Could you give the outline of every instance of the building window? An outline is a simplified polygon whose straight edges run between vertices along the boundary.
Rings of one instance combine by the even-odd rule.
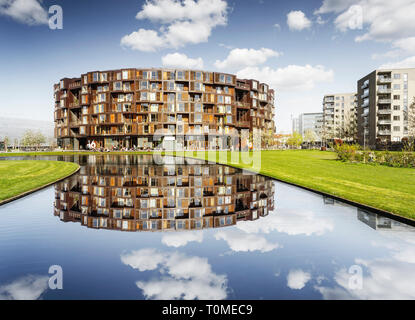
[[[400,126],[394,126],[393,129],[394,132],[399,132],[400,130]]]
[[[400,79],[401,77],[401,75],[397,73],[396,73],[393,75],[394,79]]]

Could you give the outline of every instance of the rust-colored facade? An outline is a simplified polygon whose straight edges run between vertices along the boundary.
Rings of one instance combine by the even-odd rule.
[[[150,155],[141,155],[139,163],[111,164],[93,164],[82,166],[77,174],[55,185],[55,206],[54,215],[65,221],[77,222],[87,227],[129,231],[175,231],[222,227],[233,225],[242,220],[254,220],[267,215],[274,209],[274,183],[271,179],[257,175],[245,175],[237,169],[219,165],[197,163],[177,165],[155,165]]]
[[[244,150],[253,145],[266,147],[266,137],[275,133],[274,116],[274,91],[267,85],[255,80],[241,80],[230,74],[200,71],[160,69],[121,69],[102,72],[98,71],[86,73],[79,78],[64,78],[59,83],[54,85],[55,111],[55,136],[63,149],[87,149],[88,147],[112,149],[153,149],[157,147],[179,150],[213,150],[222,149],[235,150],[239,149]]]

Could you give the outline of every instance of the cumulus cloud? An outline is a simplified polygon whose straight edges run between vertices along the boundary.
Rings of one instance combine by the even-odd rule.
[[[176,232],[168,234],[165,234],[162,238],[162,243],[170,247],[177,247],[175,248],[181,247],[186,245],[190,242],[196,242],[201,243],[203,240],[203,232],[199,231],[195,231],[197,232]]]
[[[48,276],[32,275],[27,275],[16,280],[8,284],[0,286],[0,300],[36,300],[47,290],[48,286]]]
[[[316,13],[320,14],[325,13],[334,13],[339,14],[335,20],[335,24],[338,29],[345,31],[348,29],[358,29],[354,21],[361,18],[363,26],[367,27],[365,33],[356,37],[356,41],[372,40],[381,41],[393,41],[400,38],[412,37],[415,32],[415,19],[412,18],[415,11],[415,2],[412,0],[398,0],[394,1],[384,0],[363,0],[345,1],[331,0],[333,1],[326,0]],[[358,16],[360,11],[361,17]]]
[[[403,68],[415,68],[415,56],[411,56],[402,60],[393,62],[388,62],[383,64],[378,68],[380,69],[384,69]]]
[[[268,252],[281,247],[278,243],[272,243],[267,241],[264,237],[252,234],[248,234],[232,229],[233,230],[221,231],[215,234],[215,240],[225,240],[229,246],[232,251],[239,252],[246,252],[259,251],[263,253]]]
[[[382,257],[370,259],[355,259],[354,263],[360,266],[364,269],[361,289],[350,289],[349,282],[352,275],[346,268],[340,268],[335,274],[334,278],[335,282],[335,286],[331,287],[323,286],[317,286],[314,288],[321,293],[324,299],[362,299],[366,300],[371,299],[379,300],[388,299],[407,299],[411,300],[415,299],[415,274],[410,270],[414,270],[415,264],[415,237],[412,227],[407,227],[404,225],[395,225],[392,230],[376,231],[383,237],[382,241],[373,241],[371,244],[375,247],[384,249]]]
[[[319,65],[315,66],[307,65],[303,66],[297,65],[290,65],[282,68],[273,69],[269,67],[247,67],[239,71],[237,74],[239,78],[256,79],[269,84],[273,88],[278,88],[279,91],[285,91],[308,90],[314,88],[319,83],[325,83],[333,81],[334,73],[332,70],[328,70],[323,66]]]
[[[195,44],[207,41],[210,36],[213,29],[218,26],[223,26],[227,24],[227,14],[228,8],[226,0],[148,0],[143,5],[141,10],[137,13],[136,18],[139,20],[148,20],[161,25],[158,31],[154,30],[141,29],[123,37],[120,45],[136,50],[151,52],[164,48],[178,48],[190,44]]]
[[[216,68],[221,69],[227,69],[242,68],[250,66],[256,66],[265,63],[269,58],[273,57],[277,57],[281,55],[281,53],[267,48],[262,48],[258,50],[254,49],[240,48],[236,48],[231,50],[227,58],[223,61],[217,60],[214,64]]]
[[[288,275],[287,276],[287,286],[292,289],[296,290],[300,290],[305,287],[306,283],[311,279],[311,274],[300,269],[296,269],[294,270],[290,270]]]
[[[332,12],[336,12],[337,13],[343,11],[348,8],[352,5],[359,1],[357,0],[323,0],[323,4],[322,5],[319,9],[315,11],[315,14],[323,14]]]
[[[247,233],[263,233],[267,234],[276,231],[292,235],[317,235],[319,236],[325,233],[333,230],[334,226],[332,221],[322,217],[317,216],[313,211],[305,211],[295,210],[291,211],[287,210],[279,210],[278,213],[270,215],[258,220],[254,223],[247,221],[241,221],[235,227]]]
[[[304,13],[305,12],[299,11],[292,11],[287,14],[287,24],[290,30],[295,31],[301,31],[301,30],[310,28],[312,24],[311,20],[308,19]]]
[[[173,54],[168,54],[162,57],[162,62],[163,66],[172,68],[191,69],[203,69],[203,59],[199,57],[200,58],[193,59],[188,57],[184,54],[178,53],[171,53]]]
[[[37,0],[0,0],[0,14],[8,16],[17,21],[29,25],[37,25],[48,24],[48,14],[46,11]]]
[[[146,299],[169,300],[178,299],[195,300],[193,299],[216,300],[225,299],[227,296],[227,279],[226,275],[219,275],[214,273],[207,259],[195,256],[189,256],[176,252],[160,252],[155,249],[143,249],[121,255],[121,261],[125,264],[140,271],[153,270],[158,270],[160,274],[160,278],[147,281],[140,281],[136,282],[137,287],[141,289]]]

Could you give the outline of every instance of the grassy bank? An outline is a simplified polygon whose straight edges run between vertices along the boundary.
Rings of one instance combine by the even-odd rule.
[[[0,161],[0,203],[5,200],[18,196],[30,191],[41,187],[57,180],[64,178],[77,170],[79,166],[74,163],[55,161],[32,161]]]
[[[285,151],[261,151],[260,173],[280,180],[292,183],[353,201],[406,217],[415,219],[415,170],[410,168],[397,168],[375,165],[342,162],[336,160],[336,154],[332,152],[327,152],[304,150],[289,150]],[[221,155],[219,151],[216,155],[216,162],[231,165],[236,167],[249,169],[249,165],[242,164],[240,160],[232,161],[230,152]],[[208,153],[203,156],[188,151],[185,155],[207,159]]]

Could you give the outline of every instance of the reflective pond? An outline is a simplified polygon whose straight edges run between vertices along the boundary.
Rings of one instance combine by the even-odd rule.
[[[48,159],[79,162],[81,170],[68,179],[21,199],[0,207],[0,299],[398,299],[415,299],[415,233],[413,227],[259,175],[252,175],[237,169],[201,161],[166,157],[162,165],[156,164],[150,155],[130,156],[55,156]],[[62,269],[62,289],[54,288],[49,281],[54,276],[51,267]]]

